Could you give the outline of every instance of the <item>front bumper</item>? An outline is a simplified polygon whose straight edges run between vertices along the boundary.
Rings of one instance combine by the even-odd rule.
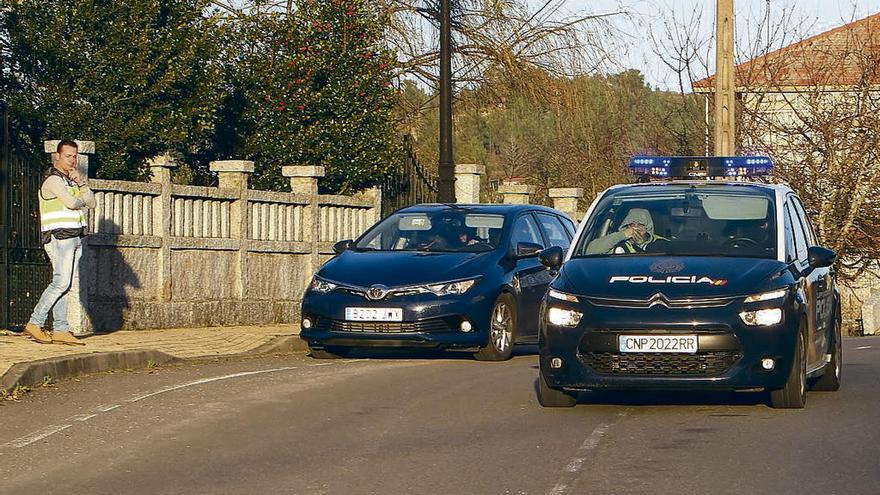
[[[609,389],[715,390],[772,390],[782,388],[791,368],[799,319],[795,311],[785,309],[782,323],[771,327],[748,327],[739,320],[738,309],[731,305],[723,308],[689,309],[654,308],[650,309],[588,309],[579,325],[574,328],[563,328],[548,324],[542,316],[539,344],[540,369],[549,387],[570,390]],[[621,353],[618,348],[618,336],[627,335],[698,335],[698,349],[696,354],[637,353]],[[766,370],[760,365],[763,358],[773,358],[776,364],[772,370]],[[552,368],[549,361],[554,358],[562,359],[562,367]]]
[[[457,349],[475,350],[486,345],[488,341],[488,323],[495,297],[491,292],[480,292],[476,286],[463,295],[437,296],[430,294],[418,294],[394,297],[379,301],[371,301],[360,296],[336,290],[328,294],[307,293],[302,306],[302,318],[311,320],[311,328],[301,327],[300,338],[306,341],[310,347],[321,348],[325,346]],[[402,308],[403,322],[377,322],[345,321],[345,307]],[[471,323],[472,329],[468,332],[461,331],[461,323],[466,320]]]

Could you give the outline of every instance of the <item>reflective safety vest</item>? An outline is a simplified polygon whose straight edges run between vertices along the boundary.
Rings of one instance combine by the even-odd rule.
[[[628,239],[624,241],[623,247],[627,250],[628,253],[635,253],[644,251],[646,249],[641,248],[636,245],[632,243],[632,240]],[[665,237],[654,234],[652,234],[651,242],[657,240],[661,240],[670,241]]]
[[[75,210],[67,208],[59,198],[45,199],[42,193],[42,185],[39,194],[39,203],[41,226],[41,232],[45,233],[63,229],[81,229],[87,226],[86,216],[83,209]],[[73,197],[80,199],[81,195],[79,187],[64,178],[67,185],[68,190]]]

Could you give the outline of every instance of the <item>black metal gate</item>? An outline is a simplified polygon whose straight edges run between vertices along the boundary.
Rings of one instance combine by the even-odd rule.
[[[382,185],[382,217],[387,216],[400,208],[418,203],[436,202],[438,197],[437,188],[437,177],[425,171],[419,164],[413,148],[412,139],[408,134],[404,138],[401,163],[385,179]]]
[[[27,321],[38,299],[51,278],[51,270],[47,256],[42,247],[39,229],[39,210],[37,192],[41,182],[42,168],[40,162],[35,157],[16,148],[9,124],[9,117],[6,105],[0,100],[0,113],[2,117],[2,142],[0,148],[0,275],[0,328],[10,329],[23,326]]]

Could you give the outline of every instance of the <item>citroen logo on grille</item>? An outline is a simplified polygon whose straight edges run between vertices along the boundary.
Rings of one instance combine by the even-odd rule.
[[[380,284],[376,284],[371,286],[367,289],[366,294],[367,299],[376,301],[381,300],[385,298],[389,291],[388,287],[384,285]]]
[[[661,293],[655,293],[648,301],[648,306],[653,307],[659,305],[664,307],[669,308],[669,302],[667,298]]]

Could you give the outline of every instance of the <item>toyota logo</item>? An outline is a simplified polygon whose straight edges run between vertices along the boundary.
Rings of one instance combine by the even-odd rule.
[[[380,284],[375,284],[377,285],[373,285],[367,289],[366,294],[367,299],[376,301],[384,299],[389,292],[388,287]]]

